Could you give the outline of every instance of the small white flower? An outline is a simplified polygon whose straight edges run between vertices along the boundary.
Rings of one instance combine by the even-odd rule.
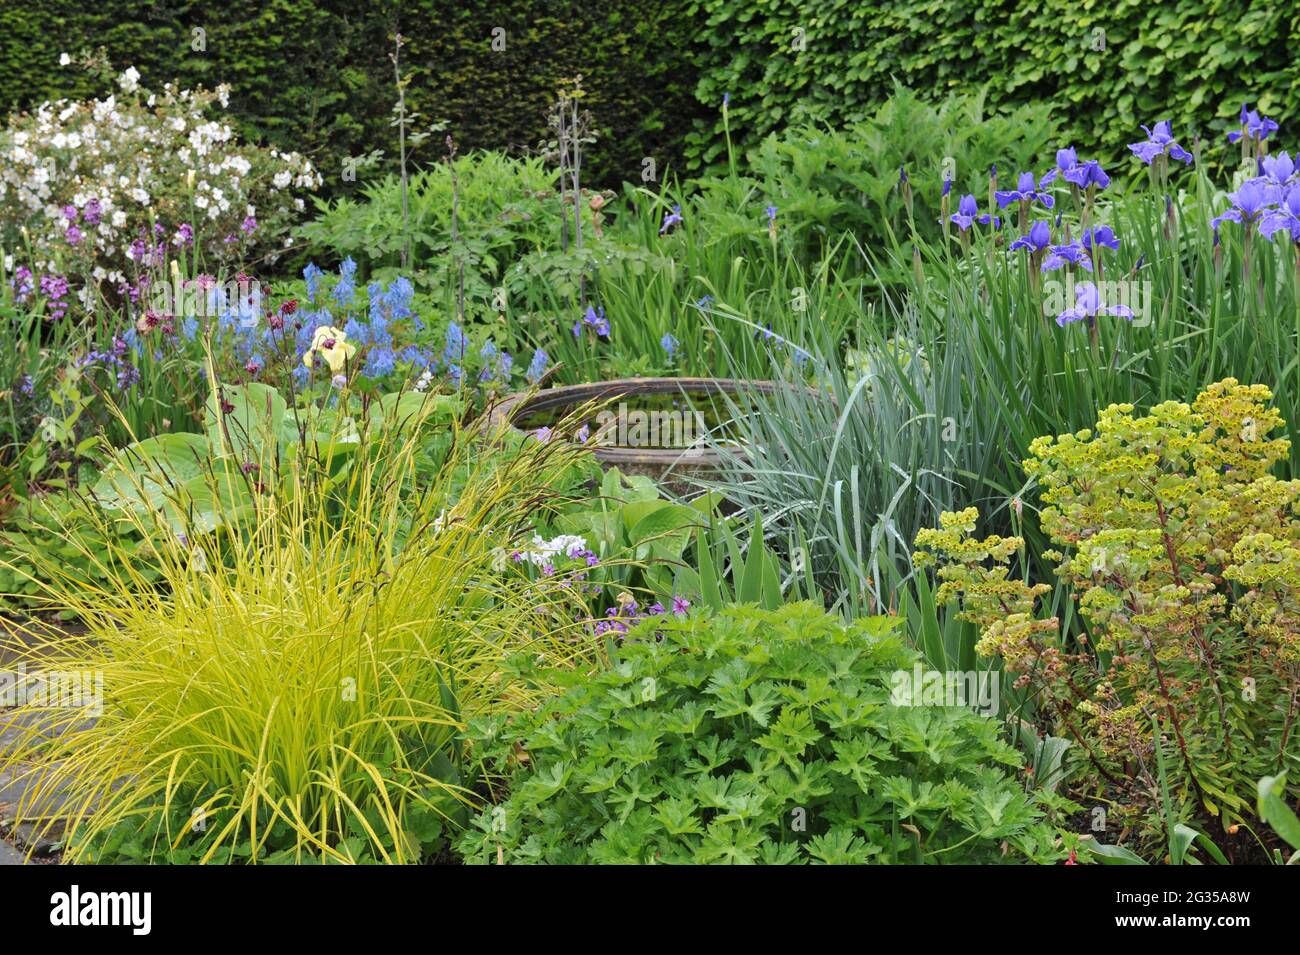
[[[129,93],[133,92],[138,88],[140,75],[138,71],[133,67],[129,67],[118,77],[118,85],[124,92]]]
[[[59,62],[59,66],[68,66],[72,62],[71,57],[68,53],[65,52],[60,55]]]

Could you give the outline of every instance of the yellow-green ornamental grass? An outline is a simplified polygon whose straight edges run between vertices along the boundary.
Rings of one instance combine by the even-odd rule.
[[[1255,780],[1285,768],[1297,746],[1300,682],[1300,481],[1279,481],[1268,472],[1290,450],[1287,439],[1270,437],[1283,424],[1267,388],[1226,379],[1207,387],[1192,403],[1164,402],[1137,418],[1131,405],[1113,405],[1101,412],[1095,429],[1035,440],[1024,469],[1041,490],[1041,525],[1056,546],[1057,577],[1074,588],[1088,631],[1075,641],[1061,640],[1056,620],[1035,617],[1035,601],[1051,588],[1010,577],[1007,563],[1023,544],[1018,538],[974,540],[976,510],[944,515],[942,529],[921,531],[917,539],[923,561],[943,560],[941,599],[961,599],[963,616],[980,627],[980,653],[1000,656],[1021,686],[1033,688],[1040,715],[1075,742],[1099,789],[1116,796],[1121,816],[1151,812],[1158,790],[1153,718],[1159,727],[1183,816],[1251,823]]]
[[[439,825],[469,799],[454,730],[474,715],[527,705],[538,690],[507,679],[502,661],[521,650],[558,662],[585,657],[571,616],[560,618],[556,600],[498,573],[502,552],[543,497],[563,449],[533,444],[489,465],[456,458],[421,486],[415,472],[416,442],[412,437],[376,453],[360,453],[326,506],[318,493],[263,494],[252,516],[199,539],[157,537],[165,587],[160,590],[133,578],[129,561],[103,589],[85,590],[64,583],[55,567],[46,568],[50,605],[70,608],[91,628],[84,638],[54,640],[33,650],[29,662],[49,670],[102,672],[104,712],[95,724],[46,741],[32,732],[0,759],[0,767],[31,782],[37,795],[16,808],[19,819],[49,829],[66,823],[68,859],[92,862],[106,845],[154,861],[337,861],[416,862],[438,844]],[[71,728],[86,715],[78,709],[19,710]],[[61,812],[49,813],[46,797],[58,791],[68,800]]]

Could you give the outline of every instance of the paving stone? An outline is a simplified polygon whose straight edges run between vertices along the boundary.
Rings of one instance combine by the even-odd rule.
[[[27,864],[24,853],[18,851],[5,841],[0,838],[0,866],[9,865],[23,865]]]

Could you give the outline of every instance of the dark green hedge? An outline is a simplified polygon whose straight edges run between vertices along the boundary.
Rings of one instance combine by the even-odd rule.
[[[1300,7],[1293,3],[1263,3],[1256,0],[1112,0],[1108,2],[996,0],[898,0],[868,3],[844,0],[694,0],[689,15],[701,25],[705,65],[697,91],[700,100],[718,106],[729,91],[733,134],[750,143],[773,128],[803,117],[842,123],[872,112],[897,79],[909,87],[935,96],[987,85],[991,104],[1051,101],[1069,137],[1089,155],[1122,156],[1125,144],[1142,138],[1137,124],[1169,118],[1189,148],[1192,128],[1217,137],[1237,115],[1244,98],[1283,121],[1300,91]],[[692,137],[687,151],[697,159],[716,160],[722,147],[720,120],[709,117]],[[802,35],[804,50],[794,49]]]
[[[391,165],[395,150],[390,111],[394,97],[388,39],[396,26],[407,36],[412,102],[426,120],[447,119],[461,147],[534,147],[545,134],[544,108],[561,80],[583,73],[600,138],[590,157],[591,181],[609,184],[638,177],[644,156],[654,157],[660,172],[684,153],[695,163],[717,161],[722,145],[719,109],[729,91],[733,131],[740,144],[752,144],[772,130],[806,118],[843,124],[871,115],[897,80],[931,98],[987,86],[990,105],[1048,101],[1056,105],[1066,136],[1089,154],[1117,159],[1138,135],[1138,124],[1170,117],[1185,144],[1195,129],[1218,138],[1246,99],[1282,119],[1300,91],[1300,6],[1251,0],[1114,0],[1102,4],[1075,0],[898,0],[884,4],[839,0],[275,0],[37,0],[0,5],[0,108],[30,105],[45,97],[102,92],[76,71],[57,67],[59,53],[103,45],[116,65],[136,64],[150,85],[172,76],[184,82],[229,82],[245,134],[311,155],[338,192],[344,158],[383,148]],[[418,163],[439,158],[442,142],[434,139],[415,155]],[[206,30],[206,52],[191,50],[192,28]],[[492,50],[493,29],[505,30],[505,50]]]
[[[613,184],[639,173],[643,156],[654,156],[659,169],[676,160],[685,133],[700,114],[693,98],[689,23],[681,16],[684,2],[645,0],[293,0],[36,0],[21,4],[0,3],[0,110],[29,106],[47,98],[105,93],[82,70],[58,66],[59,55],[102,46],[118,70],[134,64],[149,87],[176,78],[184,84],[229,82],[233,89],[231,104],[247,136],[306,153],[321,166],[332,191],[340,191],[344,158],[384,149],[390,166],[396,155],[396,135],[389,125],[395,97],[389,38],[397,28],[409,39],[404,54],[413,80],[407,95],[425,123],[445,119],[460,148],[535,146],[545,133],[544,111],[561,80],[582,73],[598,135],[588,166],[595,180]],[[414,157],[417,162],[436,161],[444,151],[441,135],[425,144]],[[493,28],[505,30],[505,51],[492,50]],[[192,50],[195,28],[204,30],[205,51]]]

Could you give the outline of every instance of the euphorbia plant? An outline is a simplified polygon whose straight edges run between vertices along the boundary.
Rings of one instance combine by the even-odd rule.
[[[1006,566],[1022,545],[1018,538],[974,540],[975,508],[944,516],[942,530],[922,530],[917,539],[923,562],[942,555],[940,598],[962,600],[962,616],[980,626],[979,653],[1000,656],[1021,687],[1033,688],[1041,716],[1073,739],[1096,784],[1115,797],[1123,813],[1157,825],[1156,728],[1163,738],[1172,788],[1182,814],[1223,818],[1224,826],[1250,819],[1255,780],[1284,768],[1287,756],[1298,753],[1295,728],[1300,680],[1300,481],[1280,481],[1268,472],[1289,451],[1289,440],[1268,436],[1283,424],[1267,388],[1226,379],[1208,387],[1190,404],[1166,401],[1139,418],[1130,404],[1113,405],[1101,412],[1095,429],[1035,440],[1024,469],[1042,490],[1041,526],[1059,550],[1048,552],[1060,580],[1074,589],[1087,630],[1070,640],[1059,632],[1057,619],[1038,619],[1033,605],[1051,587],[1014,579]]]

